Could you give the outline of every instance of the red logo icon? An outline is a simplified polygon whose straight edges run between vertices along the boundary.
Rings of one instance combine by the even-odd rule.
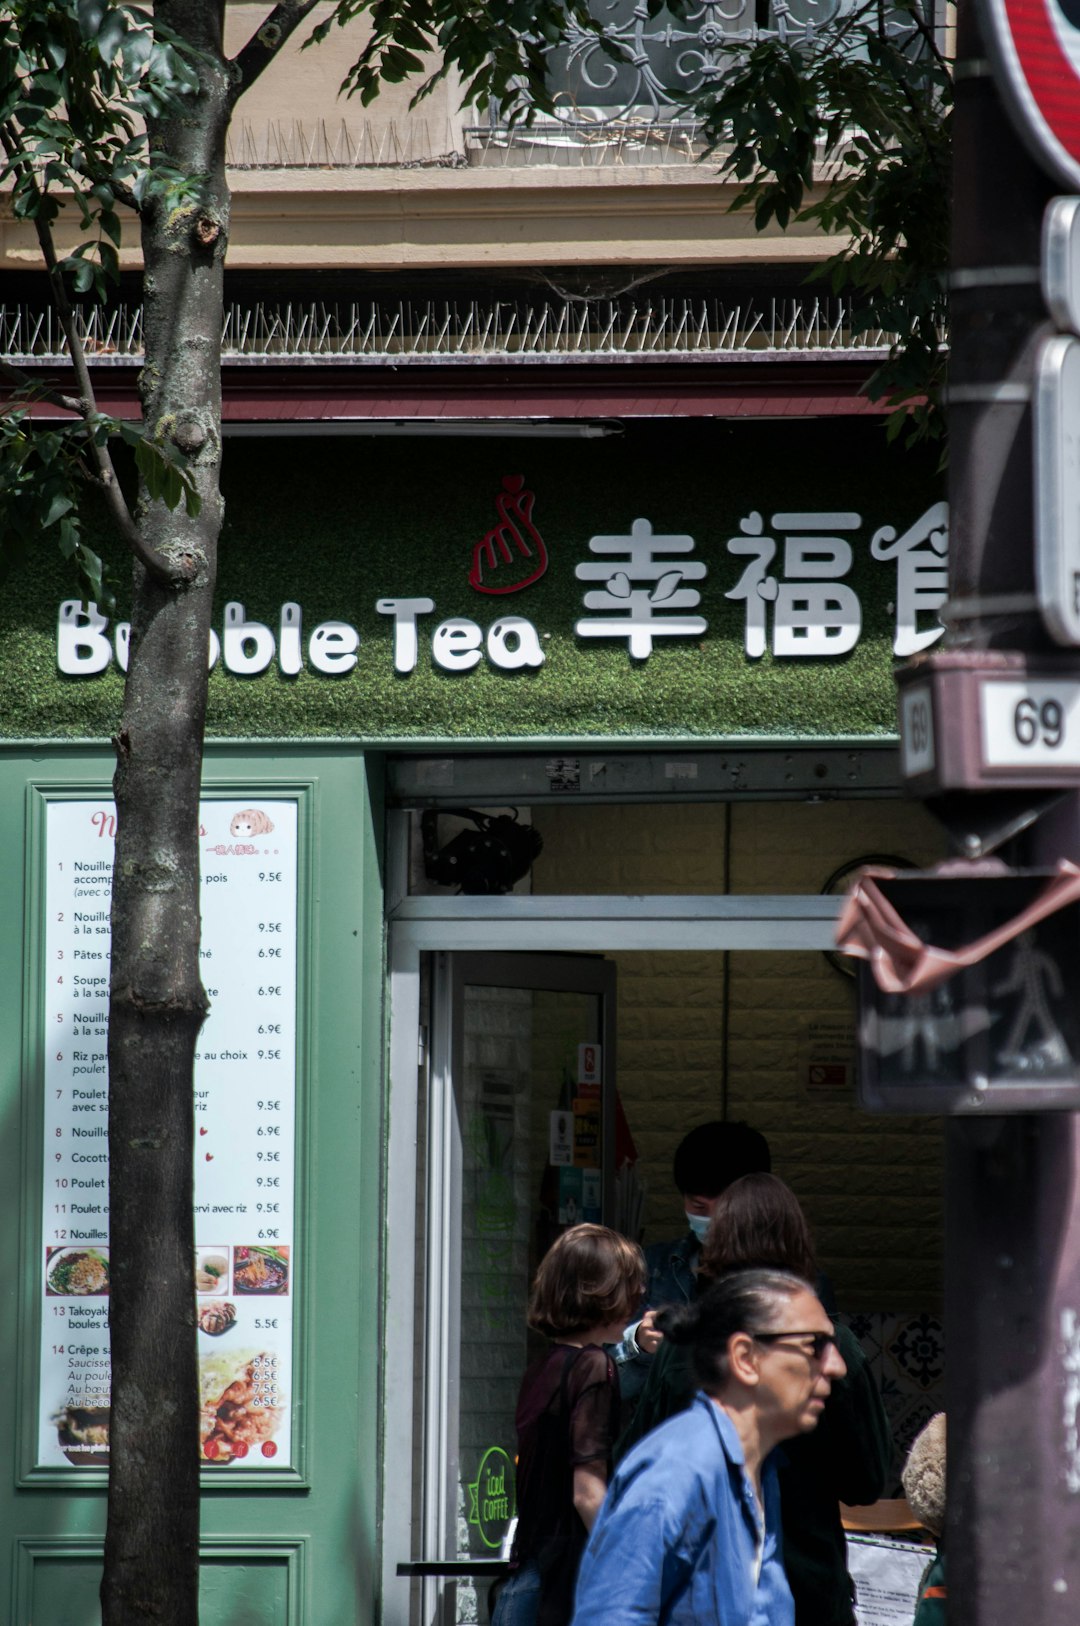
[[[545,543],[531,521],[536,495],[525,488],[523,475],[503,476],[503,490],[494,499],[500,521],[474,547],[469,582],[472,587],[485,594],[500,595],[521,591],[539,579],[548,569],[548,556]]]

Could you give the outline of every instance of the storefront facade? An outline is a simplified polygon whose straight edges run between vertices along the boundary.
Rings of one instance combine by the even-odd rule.
[[[452,434],[245,436],[230,444],[203,805],[204,974],[214,1007],[199,1049],[196,1286],[204,1383],[204,1619],[222,1625],[485,1620],[485,1590],[513,1509],[512,1399],[528,1350],[522,1318],[529,1271],[554,1226],[598,1213],[654,1240],[679,1228],[670,1157],[684,1129],[714,1117],[747,1118],[769,1135],[776,1167],[803,1199],[843,1311],[930,1321],[940,1312],[937,1127],[929,1120],[870,1120],[854,1107],[852,981],[828,961],[837,871],[871,852],[921,864],[940,855],[939,831],[899,794],[892,665],[939,637],[948,534],[933,457],[892,447],[871,418],[657,420],[645,414]],[[77,606],[59,563],[11,579],[0,612],[6,738],[0,750],[0,824],[6,835],[4,1166],[18,1263],[4,1301],[18,1372],[0,1416],[8,1462],[11,1620],[85,1626],[95,1618],[107,1451],[107,1218],[102,1151],[111,756],[126,650],[123,620]],[[513,819],[508,859],[451,845],[456,834],[491,830],[468,811]],[[259,1419],[239,1434],[219,1408],[225,1386],[248,1384]],[[493,889],[459,894],[455,855]],[[931,1390],[911,1388],[908,1422]]]

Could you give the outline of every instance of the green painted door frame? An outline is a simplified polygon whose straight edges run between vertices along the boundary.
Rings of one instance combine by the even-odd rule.
[[[209,746],[204,773],[204,796],[296,798],[299,824],[296,1256],[302,1292],[296,1320],[294,1406],[297,1470],[279,1477],[248,1475],[245,1482],[208,1471],[203,1505],[203,1626],[367,1626],[377,1613],[380,1406],[380,1295],[383,1104],[383,899],[381,869],[381,785],[354,747],[268,744]],[[9,859],[0,882],[0,907],[8,928],[0,941],[0,1021],[8,1040],[0,1067],[0,1159],[9,1265],[0,1294],[3,1335],[15,1375],[0,1409],[0,1451],[9,1468],[0,1495],[0,1520],[10,1539],[0,1547],[0,1598],[6,1592],[11,1626],[90,1626],[99,1619],[97,1596],[105,1507],[104,1469],[34,1471],[42,1308],[40,1256],[42,1157],[42,923],[45,808],[50,797],[109,798],[112,763],[109,747],[56,745],[0,748],[0,840]]]

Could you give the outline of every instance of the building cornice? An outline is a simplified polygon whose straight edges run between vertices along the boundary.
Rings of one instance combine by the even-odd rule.
[[[730,208],[739,189],[697,163],[647,167],[562,169],[554,165],[509,167],[236,170],[229,173],[233,194],[228,264],[235,270],[353,270],[594,265],[813,264],[835,253],[843,244],[806,223],[756,232],[748,213]],[[40,264],[32,226],[13,219],[6,198],[0,208],[0,266],[22,269]],[[121,265],[132,270],[140,264],[135,234],[121,252]]]

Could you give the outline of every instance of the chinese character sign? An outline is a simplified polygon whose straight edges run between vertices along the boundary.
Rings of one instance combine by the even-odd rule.
[[[682,585],[686,581],[702,580],[708,571],[703,561],[684,558],[694,550],[694,539],[686,535],[655,535],[648,519],[638,518],[632,523],[630,536],[592,536],[588,548],[599,558],[579,564],[575,570],[579,580],[602,582],[604,587],[584,593],[585,609],[609,611],[606,617],[587,617],[576,622],[576,633],[582,638],[625,638],[632,658],[645,661],[652,652],[654,638],[700,636],[708,629],[705,618],[673,613],[699,606],[700,592]]]
[[[746,602],[746,653],[755,659],[765,652],[767,633],[767,605],[772,603],[772,651],[777,656],[837,656],[847,653],[857,642],[862,625],[861,606],[855,592],[842,581],[854,562],[851,544],[842,536],[830,533],[858,529],[860,517],[851,513],[775,513],[770,527],[783,536],[782,575],[769,573],[779,554],[778,537],[765,535],[761,514],[754,512],[740,522],[741,536],[728,540],[728,550],[737,556],[748,555],[750,560],[738,582],[725,597]]]
[[[943,604],[947,595],[947,564],[948,534],[947,503],[939,502],[931,506],[912,527],[897,539],[894,527],[886,526],[876,531],[871,543],[871,555],[878,560],[897,560],[896,633],[893,652],[899,657],[905,658],[927,648],[940,638],[944,630],[939,620],[929,627],[919,625],[919,616],[933,615]]]
[[[767,533],[761,513],[754,511],[739,521],[739,535],[729,538],[725,548],[734,558],[747,560],[739,578],[724,596],[744,605],[744,649],[750,659],[760,659],[770,647],[774,657],[838,657],[856,647],[862,628],[862,609],[857,593],[846,579],[855,560],[851,538],[862,528],[862,517],[856,512],[777,512],[771,516]],[[894,653],[901,658],[930,646],[945,630],[934,614],[947,599],[947,506],[937,502],[900,538],[889,525],[876,530],[869,549],[873,559],[897,562]]]

